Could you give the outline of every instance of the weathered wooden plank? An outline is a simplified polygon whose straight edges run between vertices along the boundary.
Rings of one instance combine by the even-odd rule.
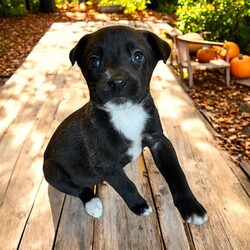
[[[27,250],[53,249],[55,237],[57,230],[58,226],[65,195],[57,190],[50,186],[48,188],[48,183],[44,180],[43,180],[40,187],[31,212],[26,225],[24,229],[24,233],[20,244],[19,249]]]
[[[38,88],[45,83],[44,78],[52,76],[53,77],[59,74],[63,74],[65,70],[68,71],[71,65],[69,58],[69,53],[75,44],[81,37],[84,33],[84,22],[80,22],[73,25],[70,23],[56,23],[52,25],[48,32],[46,32],[37,45],[33,49],[26,59],[24,63],[13,76],[15,78],[9,80],[7,86],[10,82],[14,85],[24,83],[28,84],[32,87]],[[27,77],[29,77],[29,82],[27,83]],[[53,85],[56,85],[56,82],[53,82]]]
[[[218,237],[219,245],[217,244],[218,249],[231,249],[223,243],[228,241],[232,249],[247,249],[250,243],[249,234],[246,232],[250,232],[250,205],[249,198],[243,189],[237,178],[230,169],[229,163],[227,163],[214,146],[204,144],[195,147],[197,141],[192,137],[193,142],[192,147],[193,152],[197,160],[199,169],[200,175],[204,177],[206,176],[206,180],[203,178],[207,190],[206,201],[211,202],[207,205],[210,212],[210,221],[217,224],[219,223],[223,229],[219,235],[216,231],[213,237]],[[203,243],[210,247],[211,241],[207,239],[207,234],[202,233],[202,239]],[[216,214],[217,219],[212,216]],[[221,240],[225,237],[225,241]],[[198,148],[201,146],[204,148]]]
[[[181,250],[181,249],[185,250],[190,249],[187,237],[184,229],[182,220],[180,215],[173,203],[172,196],[166,182],[156,167],[154,163],[151,155],[148,149],[143,150],[143,155],[145,159],[146,165],[148,172],[149,179],[153,194],[155,204],[158,216],[163,239],[164,240],[165,248],[171,250],[171,249],[175,250],[176,249]]]
[[[19,112],[15,119],[11,124],[8,129],[5,133],[0,143],[0,149],[1,153],[0,158],[1,165],[0,172],[1,179],[0,186],[0,204],[2,203],[5,193],[7,187],[9,183],[13,170],[23,148],[23,145],[31,133],[32,138],[28,138],[31,142],[37,140],[36,146],[39,146],[41,141],[40,141],[38,136],[41,136],[43,139],[43,134],[36,130],[36,126],[38,126],[38,130],[42,130],[44,125],[46,121],[53,118],[55,112],[52,108],[57,109],[57,100],[58,96],[52,92],[56,89],[53,86],[49,88],[47,85],[48,83],[40,87],[39,89],[25,93],[27,98],[26,102]],[[50,102],[45,101],[48,95]]]
[[[166,88],[168,92],[161,94],[158,93],[158,99],[156,103],[160,100],[167,100],[169,110],[175,110],[176,114],[169,115],[166,109],[161,105],[159,108],[164,126],[177,151],[179,158],[191,186],[198,199],[202,202],[207,209],[209,216],[209,220],[205,225],[199,226],[190,226],[195,246],[199,249],[248,249],[250,239],[247,234],[250,230],[250,207],[249,198],[236,177],[230,168],[230,162],[221,155],[219,150],[216,148],[214,140],[204,124],[200,119],[195,110],[192,103],[182,89],[177,85],[167,84]],[[169,106],[170,102],[174,107]],[[169,82],[173,81],[170,78]]]
[[[27,57],[24,62],[11,77],[1,89],[0,96],[0,112],[2,115],[2,108],[5,108],[6,101],[10,101],[12,99],[18,99],[19,95],[21,95],[24,87],[37,88],[46,83],[46,79],[51,75],[55,75],[58,70],[62,65],[63,63],[69,57],[65,57],[65,46],[67,46],[67,40],[61,39],[64,29],[61,25],[61,33],[57,32],[53,32],[56,30],[52,26],[48,32],[41,38],[38,44],[34,47],[32,51]],[[66,53],[70,53],[67,50]]]
[[[42,188],[40,188],[33,207],[25,229],[20,247],[23,249],[52,249],[57,232],[57,227],[59,223],[60,215],[64,198],[63,194],[49,186],[49,190],[46,190],[47,185],[43,181]],[[54,121],[50,124],[48,134],[45,131],[46,139],[42,149],[38,155],[42,156],[48,141],[55,130],[61,121],[72,112],[79,107],[78,100],[81,100],[83,95],[77,88],[71,88],[71,84],[66,84],[66,72],[57,75],[57,76],[51,84],[59,85],[59,81],[64,88],[56,89],[53,95],[48,97],[47,105],[47,109],[42,116],[47,117],[51,109],[53,110],[51,106],[51,99],[57,104],[58,108],[56,107],[52,120]],[[40,167],[41,177],[42,175],[42,162]],[[42,240],[45,236],[47,240]]]
[[[68,196],[67,195],[63,210],[55,243],[55,249],[61,250],[65,249],[66,250],[73,249],[71,250],[83,249],[85,250],[92,249],[93,241],[94,219],[85,213],[84,208],[82,203],[79,198]]]
[[[62,94],[62,89],[57,89],[52,95],[48,95],[46,103],[47,104],[42,113],[39,113],[39,115],[48,121],[47,129],[48,131],[45,130],[42,134],[44,135],[44,140],[43,145],[37,153],[37,157],[39,161],[39,165],[37,167],[37,171],[42,181],[42,183],[39,188],[36,195],[31,200],[28,206],[26,208],[30,210],[30,214],[26,220],[26,224],[23,229],[23,236],[20,243],[20,249],[52,249],[54,239],[60,214],[64,198],[65,195],[62,194],[51,187],[50,187],[48,192],[48,184],[42,178],[42,158],[43,152],[49,138],[46,133],[51,134],[57,125],[57,123],[53,122],[55,114],[59,112],[60,114],[60,108],[59,104],[63,97]],[[56,77],[53,82],[57,82],[60,81],[62,86],[63,82],[60,77]],[[34,189],[34,187],[30,187],[26,195]],[[18,203],[15,208],[16,210],[20,210]],[[28,164],[26,167],[26,171],[30,171]],[[29,182],[24,184],[29,186]],[[11,189],[12,185],[8,188]],[[40,137],[35,139],[41,139]],[[33,206],[32,201],[34,204]]]
[[[220,222],[220,216],[217,212],[215,208],[214,199],[211,195],[211,190],[207,186],[207,174],[200,171],[204,164],[205,163],[200,161],[198,165],[192,153],[192,148],[190,147],[188,138],[184,132],[178,127],[172,127],[168,126],[168,134],[176,149],[179,160],[182,166],[187,178],[191,188],[197,198],[203,205],[207,209],[209,217],[209,221],[201,226],[190,226],[192,230],[191,231],[196,248],[201,249],[231,249],[231,245],[226,234],[224,229]],[[197,230],[200,231],[207,240],[196,241],[197,234],[192,233]],[[166,125],[166,121],[162,124]]]
[[[141,157],[136,163],[126,167],[129,176],[136,184],[140,192],[149,202],[154,211],[149,217],[138,217],[130,211],[116,192],[108,185],[99,185],[98,194],[104,202],[104,216],[99,220],[94,220],[84,212],[81,202],[76,198],[67,196],[52,188],[43,180],[42,165],[42,155],[47,142],[58,125],[66,116],[84,104],[88,98],[87,87],[77,67],[70,68],[68,53],[81,36],[96,29],[95,23],[55,24],[37,46],[23,66],[6,86],[1,89],[0,98],[0,113],[5,119],[0,125],[3,131],[12,131],[12,138],[6,141],[6,134],[0,144],[3,150],[0,155],[1,167],[0,186],[3,180],[8,180],[2,187],[6,187],[0,209],[0,249],[79,249],[194,249],[248,249],[250,244],[250,211],[249,197],[232,171],[233,166],[216,147],[214,140],[201,121],[192,103],[163,64],[159,64],[154,74],[151,88],[160,112],[165,132],[172,141],[189,182],[196,196],[208,210],[210,220],[203,226],[188,226],[193,242],[186,238],[181,219],[176,209],[173,205],[171,196],[165,182],[155,168],[150,155],[145,155],[147,170]],[[139,27],[149,29],[153,23],[135,24]],[[7,171],[2,168],[2,159],[6,160]],[[31,123],[28,127],[19,128],[24,122]],[[69,39],[60,39],[65,33],[69,34]],[[18,135],[23,136],[22,143],[18,143]],[[31,72],[32,66],[37,70],[35,75]],[[53,57],[46,57],[44,53],[48,53]],[[100,22],[98,28],[106,25]],[[144,175],[148,171],[149,179]],[[8,178],[2,177],[8,172]],[[48,82],[42,85],[43,80]],[[31,99],[26,99],[33,95]],[[18,108],[12,112],[13,108]],[[8,148],[4,146],[8,143]]]
[[[249,162],[248,162],[245,160],[241,160],[240,165],[240,166],[245,173],[250,180],[250,166]]]
[[[34,123],[29,135],[20,149],[17,162],[15,163],[15,167],[8,180],[8,185],[5,189],[6,191],[2,198],[2,203],[0,209],[0,218],[1,222],[0,229],[0,249],[9,249],[16,248],[17,246],[34,200],[42,178],[42,166],[41,149],[45,140],[45,136],[48,131],[54,116],[58,103],[57,96],[56,98],[57,92],[50,95],[50,102],[45,102],[41,105],[40,110],[36,116],[33,116]],[[9,152],[15,152],[15,148],[9,147]],[[13,168],[13,166],[8,166],[8,162],[6,159],[7,171],[8,167]],[[31,109],[37,110],[35,105]],[[40,105],[39,101],[36,105]],[[13,139],[17,139],[15,135]]]
[[[101,219],[95,221],[94,244],[94,249],[153,249],[158,250],[163,248],[159,228],[155,211],[147,178],[144,174],[145,169],[143,165],[143,162],[140,157],[137,162],[126,166],[126,172],[131,180],[135,183],[141,195],[145,197],[153,208],[153,212],[150,216],[142,217],[134,215],[125,204],[121,197],[107,184],[99,186],[98,193],[99,196],[103,202],[104,206],[104,213]],[[139,164],[139,168],[135,165]]]
[[[188,113],[183,111],[179,114],[187,121],[195,117],[196,121],[199,120],[194,127],[191,126],[187,132],[190,141],[192,141],[191,147],[192,147],[194,158],[198,165],[198,169],[203,180],[206,184],[206,188],[212,196],[207,201],[211,201],[212,205],[210,210],[215,209],[219,219],[216,223],[220,222],[225,232],[224,234],[228,239],[229,243],[233,249],[247,249],[250,244],[250,239],[247,232],[250,232],[250,202],[249,197],[243,188],[239,180],[231,170],[235,167],[231,161],[229,161],[229,156],[225,157],[225,153],[221,154],[216,145],[214,140],[200,119],[196,112]],[[220,249],[228,249],[224,244]],[[205,240],[206,234],[202,241],[206,242]],[[220,241],[222,241],[222,237],[220,237]],[[204,180],[206,175],[206,182]]]
[[[20,122],[17,118],[11,126],[14,129],[18,129],[18,124],[23,124],[23,119],[26,119],[31,124],[27,133],[23,134],[27,129],[27,123],[23,127],[25,130],[21,131],[19,125],[19,131],[10,138],[20,146],[18,148],[13,146],[8,148],[9,159],[3,153],[1,156],[1,162],[3,163],[2,159],[6,159],[5,163],[7,167],[6,166],[4,174],[1,175],[1,185],[6,184],[8,187],[7,192],[1,197],[4,198],[2,206],[0,208],[1,225],[0,230],[1,231],[0,235],[5,237],[0,240],[0,245],[8,249],[16,248],[17,246],[34,201],[38,187],[42,177],[42,154],[41,149],[45,139],[46,134],[50,127],[62,96],[62,92],[61,87],[63,82],[59,74],[51,83],[50,81],[51,89],[45,84],[35,91],[36,95],[35,97],[29,99],[29,103],[24,108],[20,115]],[[19,141],[16,141],[19,132],[24,138],[21,145]],[[12,165],[11,163],[12,158],[16,159],[17,163],[14,161]],[[76,97],[76,94],[72,92],[72,96]],[[5,165],[1,165],[1,171]],[[12,170],[15,165],[14,173]]]
[[[1,165],[0,174],[1,178],[0,185],[0,204],[1,204],[13,170],[23,145],[33,126],[36,119],[36,115],[39,111],[46,98],[47,94],[53,91],[58,87],[60,88],[60,81],[52,81],[54,75],[47,75],[48,72],[55,74],[57,69],[55,65],[62,67],[65,66],[64,60],[60,60],[60,56],[58,56],[48,64],[48,57],[42,56],[45,54],[51,54],[55,53],[55,49],[44,44],[42,38],[40,43],[34,48],[32,52],[27,58],[24,63],[11,78],[1,90],[1,116],[0,135],[1,139],[0,144],[0,148],[1,154],[0,159]],[[56,45],[59,38],[56,34],[53,34],[52,40]],[[62,48],[59,47],[58,52],[62,52]],[[49,66],[52,62],[53,67]]]
[[[250,183],[249,178],[246,174],[246,173],[242,171],[242,168],[237,167],[239,166],[234,166],[233,164],[232,169],[234,173],[235,173],[238,178],[244,189],[250,198]]]
[[[44,95],[44,93],[41,93],[42,89],[39,89],[39,92],[33,85],[32,87],[27,85],[17,83],[17,84],[13,85],[12,88],[12,94],[10,98],[2,96],[1,98],[0,96],[0,113],[1,117],[0,130],[0,142],[6,131],[13,121],[18,117],[18,113],[23,109],[27,110],[26,106],[32,101],[31,97],[36,96],[38,91],[40,96]],[[47,83],[51,83],[51,76],[45,76],[39,80],[43,80],[42,86],[44,87],[44,91],[45,92],[51,91],[49,89],[45,89],[45,87]],[[5,90],[9,88],[8,84],[1,88],[1,91],[5,92]],[[29,81],[28,78],[30,77],[27,77],[27,82]]]

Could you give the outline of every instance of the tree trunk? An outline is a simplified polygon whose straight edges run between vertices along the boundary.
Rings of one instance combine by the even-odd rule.
[[[48,13],[52,12],[56,12],[56,8],[54,0],[40,0],[39,11],[41,12]]]
[[[25,0],[25,2],[26,10],[29,11],[31,10],[31,8],[29,0]]]

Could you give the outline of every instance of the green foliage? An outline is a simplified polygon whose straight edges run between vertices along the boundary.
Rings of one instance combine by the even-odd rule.
[[[178,0],[151,0],[151,4],[150,7],[151,7],[158,10],[162,12],[171,14],[175,12],[177,9],[177,4]]]
[[[30,9],[27,9],[26,2],[25,0],[3,0],[1,1],[0,2],[0,16],[19,16],[26,15],[29,11],[33,13],[37,13],[39,10],[39,0],[28,0]],[[57,5],[61,5],[65,3],[65,0],[55,0],[55,4]],[[69,0],[66,2],[78,2],[78,0]]]
[[[200,33],[206,31],[212,32],[208,40],[221,41],[227,40],[236,42],[240,46],[242,53],[250,54],[250,28],[249,24],[250,20],[250,0],[197,0],[199,1],[191,0],[178,0],[178,8],[176,13],[178,18],[178,21],[176,25],[183,33],[191,32],[195,32]]]
[[[26,1],[24,0],[2,0],[1,4],[0,5],[0,16],[20,16],[25,15],[30,11],[34,13],[38,12],[39,8],[39,0],[28,0],[30,9],[27,10]]]
[[[147,4],[151,3],[150,2],[150,0],[102,0],[98,3],[104,5],[121,5],[126,8],[125,9],[124,13],[127,14],[131,14],[135,12],[137,10],[141,11],[147,8]]]
[[[31,10],[29,10],[33,13],[35,13],[39,12],[39,0],[32,0],[31,2],[30,0]]]
[[[25,15],[27,11],[26,12],[25,1],[16,0],[3,0],[0,6],[0,16],[16,16]]]

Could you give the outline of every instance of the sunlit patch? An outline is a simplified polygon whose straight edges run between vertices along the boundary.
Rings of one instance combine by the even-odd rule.
[[[24,141],[31,128],[33,124],[33,122],[31,121],[29,122],[24,122],[19,124],[15,124],[15,128],[12,128],[11,131],[9,131],[10,134],[9,135],[13,137],[13,139],[11,143],[12,148],[16,148],[21,146]]]
[[[197,130],[198,133],[200,126],[201,128],[201,121],[197,120],[199,119],[193,118],[195,119],[188,119],[181,122],[181,126],[184,131],[188,132],[192,130]]]
[[[199,142],[195,142],[197,143],[195,144],[198,149],[204,152],[209,152],[207,151],[211,150],[211,144],[206,142],[207,141],[197,141]]]

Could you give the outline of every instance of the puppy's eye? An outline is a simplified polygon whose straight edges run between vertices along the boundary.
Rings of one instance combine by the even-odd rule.
[[[98,57],[97,56],[93,56],[91,57],[90,57],[88,65],[90,66],[88,67],[95,68],[100,66],[100,61]]]
[[[132,56],[131,59],[133,62],[141,63],[144,62],[144,56],[142,52],[140,51],[135,51]]]

